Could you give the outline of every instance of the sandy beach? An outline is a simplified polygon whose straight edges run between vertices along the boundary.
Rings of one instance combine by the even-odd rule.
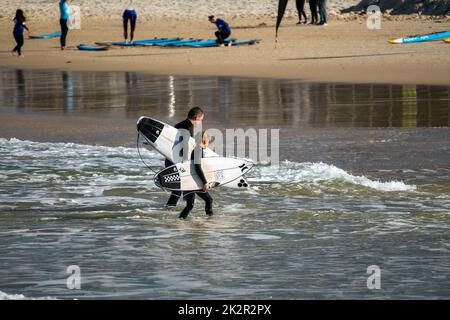
[[[13,7],[9,4],[1,19],[1,24],[6,27],[0,30],[0,67],[94,71],[136,71],[157,74],[188,75],[217,75],[300,79],[311,81],[423,84],[450,84],[450,45],[440,41],[407,45],[390,45],[386,40],[413,34],[422,34],[450,29],[450,18],[407,16],[383,17],[381,30],[368,30],[364,16],[352,14],[340,15],[338,11],[359,1],[330,2],[330,22],[327,27],[307,26],[298,26],[294,2],[290,3],[280,31],[278,44],[275,45],[275,20],[276,6],[275,1],[251,1],[244,7],[238,4],[226,6],[200,6],[198,0],[185,5],[176,0],[165,7],[156,3],[150,6],[137,2],[135,6],[140,13],[135,39],[143,39],[155,37],[181,37],[214,38],[215,28],[203,17],[212,11],[230,22],[233,29],[233,37],[240,39],[262,39],[261,44],[230,48],[206,48],[198,49],[150,47],[114,48],[105,52],[82,52],[75,49],[78,44],[92,44],[99,41],[122,41],[122,28],[120,15],[124,2],[116,1],[108,8],[101,2],[73,1],[83,8],[82,30],[71,30],[68,39],[69,50],[62,52],[58,49],[58,39],[38,40],[27,40],[24,49],[25,57],[20,59],[11,56],[10,52],[15,43],[10,31]],[[37,34],[58,31],[57,8],[46,0],[32,5],[29,11],[31,34]],[[27,7],[24,1],[19,1],[14,7]],[[193,10],[197,2],[199,9]]]

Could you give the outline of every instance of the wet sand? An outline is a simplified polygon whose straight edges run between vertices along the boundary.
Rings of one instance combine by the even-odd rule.
[[[383,21],[381,30],[369,31],[364,20],[340,21],[334,20],[326,27],[296,26],[294,17],[283,22],[276,49],[274,39],[274,18],[257,18],[235,19],[230,21],[233,28],[233,36],[239,39],[262,38],[261,44],[243,47],[194,49],[146,47],[142,48],[114,48],[106,52],[82,52],[75,49],[79,43],[91,44],[97,41],[121,40],[121,20],[108,21],[95,18],[83,19],[83,29],[72,31],[68,39],[69,49],[62,53],[58,48],[58,39],[40,40],[27,40],[24,50],[26,57],[19,59],[11,56],[10,51],[15,43],[8,28],[0,30],[0,38],[4,40],[0,44],[0,66],[31,69],[47,69],[93,71],[136,71],[168,75],[209,75],[299,79],[322,82],[389,83],[414,84],[450,84],[450,45],[440,41],[407,45],[390,45],[386,40],[412,34],[420,34],[450,29],[450,19],[427,20]],[[215,29],[208,21],[191,18],[178,19],[156,18],[139,23],[135,39],[157,37],[189,37],[212,38]],[[45,22],[29,21],[33,34],[58,31],[57,21]],[[3,18],[1,22],[7,26],[8,21]]]

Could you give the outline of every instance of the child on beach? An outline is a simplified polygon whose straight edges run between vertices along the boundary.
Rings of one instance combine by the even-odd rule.
[[[202,181],[203,186],[201,191],[192,191],[188,192],[184,197],[186,201],[186,206],[180,214],[179,219],[186,219],[194,207],[195,195],[197,195],[205,201],[205,211],[207,215],[212,216],[213,214],[212,203],[213,205],[213,200],[211,196],[208,192],[209,186],[202,169],[201,164],[194,164],[195,170]],[[204,158],[204,150],[208,148],[209,143],[208,136],[204,130],[202,133],[202,141],[200,146],[201,148],[201,157]],[[195,152],[193,151],[193,157]]]
[[[296,5],[298,13],[299,18],[299,22],[296,24],[306,24],[307,22],[307,17],[304,9],[305,1],[306,0],[296,0]],[[304,18],[304,22],[302,22],[302,17]]]
[[[231,34],[231,29],[228,23],[221,19],[217,19],[212,15],[208,17],[209,21],[217,26],[218,30],[218,31],[215,32],[215,36],[217,37],[217,43],[218,43],[220,47],[224,47],[224,40],[230,36]],[[227,46],[231,46],[231,42],[229,42]]]
[[[21,50],[24,44],[24,37],[23,35],[25,30],[29,31],[28,27],[26,25],[26,18],[23,11],[24,10],[18,9],[15,16],[14,20],[14,26],[13,35],[16,41],[16,46],[13,50],[12,52],[13,56],[15,56],[17,51],[18,56],[21,58],[22,54]]]
[[[60,40],[61,50],[65,50],[66,46],[66,39],[69,31],[68,22],[70,18],[70,7],[68,1],[69,0],[60,0],[59,6],[60,12],[60,17],[61,35]]]
[[[133,42],[137,19],[137,13],[135,9],[133,7],[133,1],[131,0],[129,3],[122,16],[123,20],[123,24],[124,36],[125,42],[128,42],[128,21],[130,24],[130,41]]]

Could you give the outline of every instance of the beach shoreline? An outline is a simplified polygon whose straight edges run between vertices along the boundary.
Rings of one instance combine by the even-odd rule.
[[[120,18],[107,25],[94,18],[83,19],[82,30],[70,31],[68,39],[69,48],[64,52],[59,51],[58,38],[43,40],[27,40],[24,49],[25,58],[12,57],[10,52],[14,42],[9,29],[0,30],[0,38],[5,40],[0,43],[0,67],[23,69],[39,69],[77,71],[119,71],[140,72],[157,75],[206,76],[224,76],[260,78],[296,79],[313,82],[374,83],[446,85],[450,83],[450,46],[442,41],[405,45],[392,45],[387,43],[387,39],[413,34],[434,32],[450,28],[450,21],[445,19],[393,21],[384,21],[381,30],[368,30],[363,20],[332,20],[328,27],[296,26],[294,17],[286,19],[280,29],[278,42],[275,47],[274,19],[236,19],[232,36],[241,39],[262,39],[261,43],[249,46],[225,48],[171,48],[149,47],[117,48],[101,52],[84,52],[77,50],[76,45],[83,43],[92,44],[98,41],[120,41],[122,34]],[[179,27],[179,21],[168,18],[155,18],[150,21],[141,22],[136,32],[136,39],[159,37],[183,37],[214,38],[214,27],[206,21],[199,19],[189,19],[189,30]],[[29,23],[32,34],[58,31],[56,21],[35,21]],[[2,18],[2,25],[7,22]]]

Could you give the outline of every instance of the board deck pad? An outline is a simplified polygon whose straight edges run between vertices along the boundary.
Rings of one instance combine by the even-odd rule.
[[[179,151],[181,146],[177,144],[182,143],[182,136],[179,130],[172,126],[155,119],[147,117],[141,117],[137,123],[137,130],[144,138],[147,145],[146,147],[150,146],[149,150],[154,149],[167,159],[173,163],[179,163],[183,162],[183,156]],[[245,189],[250,187],[249,183],[243,178],[231,181],[224,186],[239,189]],[[219,157],[219,155],[207,147],[204,152],[205,156],[209,158],[215,157]],[[190,137],[188,143],[190,155],[196,144],[194,138]]]
[[[237,180],[242,184],[240,177],[252,169],[253,163],[243,159],[219,157],[214,157],[210,158],[203,158],[201,161],[201,165],[206,179],[210,185],[211,189],[231,182]],[[203,184],[196,172],[194,162],[193,160],[188,162],[178,163],[169,167],[168,167],[157,173],[154,179],[156,185],[167,190],[178,191],[190,191],[202,189]]]

